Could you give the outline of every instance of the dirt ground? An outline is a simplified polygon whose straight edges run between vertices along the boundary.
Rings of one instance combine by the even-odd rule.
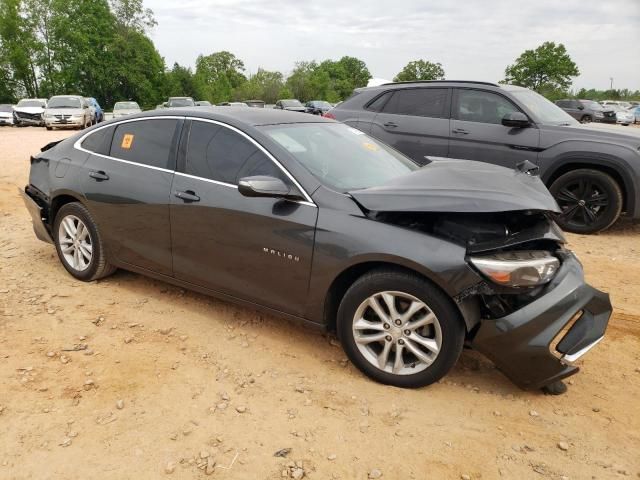
[[[16,189],[27,182],[30,156],[48,142],[71,134],[36,128],[0,128],[0,479],[161,478],[277,479],[285,477],[317,479],[529,479],[604,479],[640,476],[640,227],[624,220],[607,233],[595,236],[570,236],[571,246],[583,261],[591,284],[610,293],[616,309],[605,340],[581,360],[582,371],[571,379],[568,393],[557,398],[519,390],[477,352],[465,351],[454,370],[439,384],[413,391],[381,386],[366,379],[349,363],[334,339],[272,317],[123,271],[107,279],[87,284],[76,281],[61,267],[53,247],[37,240]]]

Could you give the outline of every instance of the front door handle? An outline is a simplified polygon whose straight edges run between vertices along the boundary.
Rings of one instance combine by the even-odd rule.
[[[89,174],[90,177],[98,181],[105,181],[109,179],[109,176],[103,171],[91,171]]]
[[[399,126],[396,123],[392,122],[387,122],[382,125],[388,128],[396,128]]]
[[[200,200],[200,196],[196,195],[194,191],[189,190],[185,191],[175,191],[174,196],[188,203],[201,201]]]
[[[459,128],[454,128],[453,130],[452,128],[452,133],[457,134],[459,134],[466,135],[470,133],[469,131]]]

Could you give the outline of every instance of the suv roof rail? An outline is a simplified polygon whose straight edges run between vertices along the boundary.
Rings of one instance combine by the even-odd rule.
[[[384,85],[406,84],[423,83],[460,83],[481,84],[493,86],[499,86],[499,84],[490,82],[483,81],[461,80],[417,80],[413,81],[392,82],[381,84]]]

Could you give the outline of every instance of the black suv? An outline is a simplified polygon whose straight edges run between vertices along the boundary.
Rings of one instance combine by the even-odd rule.
[[[525,159],[537,165],[541,177],[563,210],[556,220],[564,230],[579,233],[594,233],[610,227],[623,212],[633,218],[640,218],[640,136],[632,133],[619,133],[581,124],[547,99],[526,88],[482,82],[456,81],[431,81],[427,82],[395,83],[356,90],[351,97],[326,115],[366,132],[399,150],[421,164],[429,163],[431,157],[445,157],[483,161],[512,168]]]
[[[606,108],[602,106],[597,102],[591,100],[575,99],[566,99],[555,101],[556,105],[574,118],[582,123],[590,123],[591,121],[616,124],[616,116],[615,111],[611,108]]]

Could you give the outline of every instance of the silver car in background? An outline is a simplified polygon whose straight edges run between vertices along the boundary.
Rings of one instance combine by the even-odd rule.
[[[7,104],[0,104],[0,126],[5,125],[13,126],[13,105]]]
[[[73,128],[84,129],[92,124],[91,110],[88,103],[82,96],[74,95],[61,95],[52,97],[49,100],[43,116],[45,125],[48,131],[54,128]]]
[[[618,105],[608,105],[607,108],[614,109],[616,116],[616,123],[621,124],[627,126],[634,123],[635,118],[633,112],[630,110]]]
[[[113,108],[113,118],[117,118],[125,116],[142,112],[142,111],[138,103],[133,101],[123,101],[119,102],[116,102]]]

